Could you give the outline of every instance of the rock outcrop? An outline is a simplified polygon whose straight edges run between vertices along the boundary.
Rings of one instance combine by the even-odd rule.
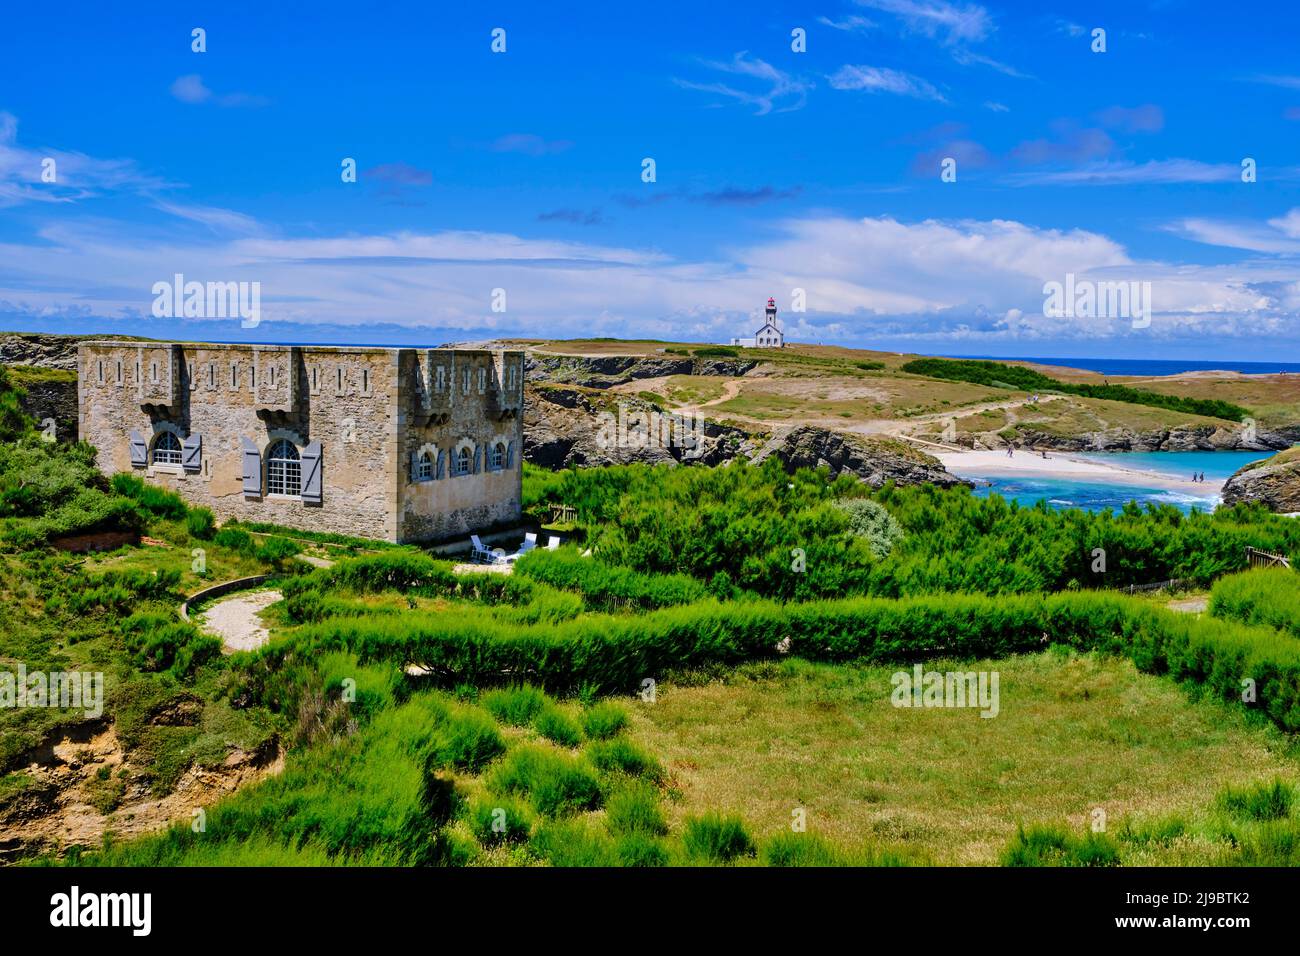
[[[752,458],[756,464],[775,454],[791,473],[800,468],[828,467],[833,477],[849,474],[874,487],[879,487],[889,481],[902,485],[929,483],[943,487],[969,483],[949,473],[938,460],[898,440],[835,432],[813,426],[801,426],[771,440]]]
[[[691,446],[646,438],[666,413],[640,399],[620,395],[618,405],[605,402],[606,396],[585,392],[579,388],[548,385],[526,389],[524,424],[524,459],[543,467],[598,466],[633,462],[718,465],[741,459],[759,463],[775,455],[789,471],[826,465],[834,476],[850,474],[876,488],[891,480],[899,484],[931,483],[942,486],[966,483],[947,472],[937,460],[898,440],[839,433],[812,426],[801,426],[774,437],[706,420],[701,429],[697,454],[690,454]]]
[[[708,465],[720,464],[739,456],[751,457],[761,445],[763,436],[755,437],[737,428],[705,420],[697,435],[689,441],[682,441],[671,420],[665,424],[668,413],[634,396],[619,396],[619,403],[599,403],[580,389],[559,386],[525,387],[524,430],[524,459],[543,467],[596,466],[633,463],[693,462]]]
[[[676,375],[736,376],[745,375],[760,363],[753,360],[665,356],[660,357],[620,356],[563,356],[529,353],[526,363],[526,374],[529,382],[577,385],[588,388],[603,389],[635,380]]]
[[[1097,432],[1087,432],[1074,436],[1064,436],[1022,428],[1020,443],[1035,448],[1052,448],[1063,451],[1206,451],[1229,450],[1265,451],[1289,448],[1294,442],[1285,429],[1277,432],[1257,432],[1253,440],[1247,440],[1242,429],[1210,426],[1189,427],[1138,432],[1125,428],[1115,428]]]
[[[1225,505],[1256,501],[1261,502],[1272,511],[1280,513],[1300,513],[1300,448],[1283,452],[1269,459],[1247,465],[1232,475],[1224,485],[1222,496]]]
[[[34,419],[42,430],[50,419],[55,423],[53,433],[59,441],[75,442],[78,436],[78,394],[76,381],[49,380],[20,383],[26,394],[21,401],[22,410]]]
[[[0,363],[72,370],[77,368],[77,345],[85,336],[62,335],[39,333],[22,333],[8,332],[0,334]]]

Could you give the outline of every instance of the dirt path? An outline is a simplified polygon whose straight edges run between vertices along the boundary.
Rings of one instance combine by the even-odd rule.
[[[255,649],[264,645],[269,637],[269,632],[261,622],[260,615],[267,607],[283,598],[282,593],[276,590],[260,590],[239,593],[220,600],[207,607],[201,614],[200,626],[206,632],[221,638],[224,651],[229,652]]]
[[[1208,603],[1208,596],[1201,596],[1199,597],[1170,601],[1167,605],[1168,609],[1175,611],[1187,613],[1202,613],[1207,609]]]

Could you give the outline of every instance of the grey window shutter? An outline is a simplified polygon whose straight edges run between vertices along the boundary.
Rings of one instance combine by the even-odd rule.
[[[416,482],[419,480],[419,473],[420,453],[418,449],[411,453],[410,468],[410,482]]]
[[[243,470],[243,492],[245,496],[260,497],[262,490],[262,466],[260,450],[254,442],[246,437],[241,437]]]
[[[515,449],[515,441],[508,442],[505,460],[505,469],[509,470],[513,468]]]
[[[145,467],[147,463],[148,446],[144,438],[136,431],[132,430],[129,434],[130,460],[133,467]]]
[[[301,453],[302,487],[302,498],[304,502],[317,503],[322,502],[321,445],[319,441],[308,443]]]
[[[201,435],[193,434],[182,441],[182,465],[184,470],[188,472],[198,472],[201,467],[201,456],[202,440]]]
[[[440,449],[437,453],[436,473],[436,479],[445,479],[446,453]]]
[[[476,474],[480,473],[482,465],[483,449],[481,445],[476,445],[474,452],[472,469],[472,473]]]

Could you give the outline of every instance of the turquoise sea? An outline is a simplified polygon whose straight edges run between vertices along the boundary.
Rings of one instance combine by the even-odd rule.
[[[1125,469],[1138,469],[1188,480],[1196,472],[1205,472],[1207,489],[1203,494],[1135,483],[1089,482],[1071,478],[979,476],[963,471],[963,477],[980,477],[980,484],[975,493],[983,497],[993,493],[1029,506],[1043,499],[1054,507],[1098,511],[1107,508],[1118,509],[1130,500],[1171,504],[1186,512],[1196,508],[1203,511],[1213,510],[1219,501],[1217,492],[1222,482],[1245,464],[1270,457],[1273,452],[1192,452],[1071,453],[1071,457],[1088,458],[1114,464]]]

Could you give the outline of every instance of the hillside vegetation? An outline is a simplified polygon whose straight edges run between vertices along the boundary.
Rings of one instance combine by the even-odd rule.
[[[1247,409],[1219,399],[1191,398],[1141,390],[1122,385],[1067,383],[1022,366],[990,361],[927,358],[910,361],[901,367],[903,371],[924,376],[1042,392],[1054,391],[1061,393],[1155,407],[1180,412],[1240,422],[1250,414]]]

